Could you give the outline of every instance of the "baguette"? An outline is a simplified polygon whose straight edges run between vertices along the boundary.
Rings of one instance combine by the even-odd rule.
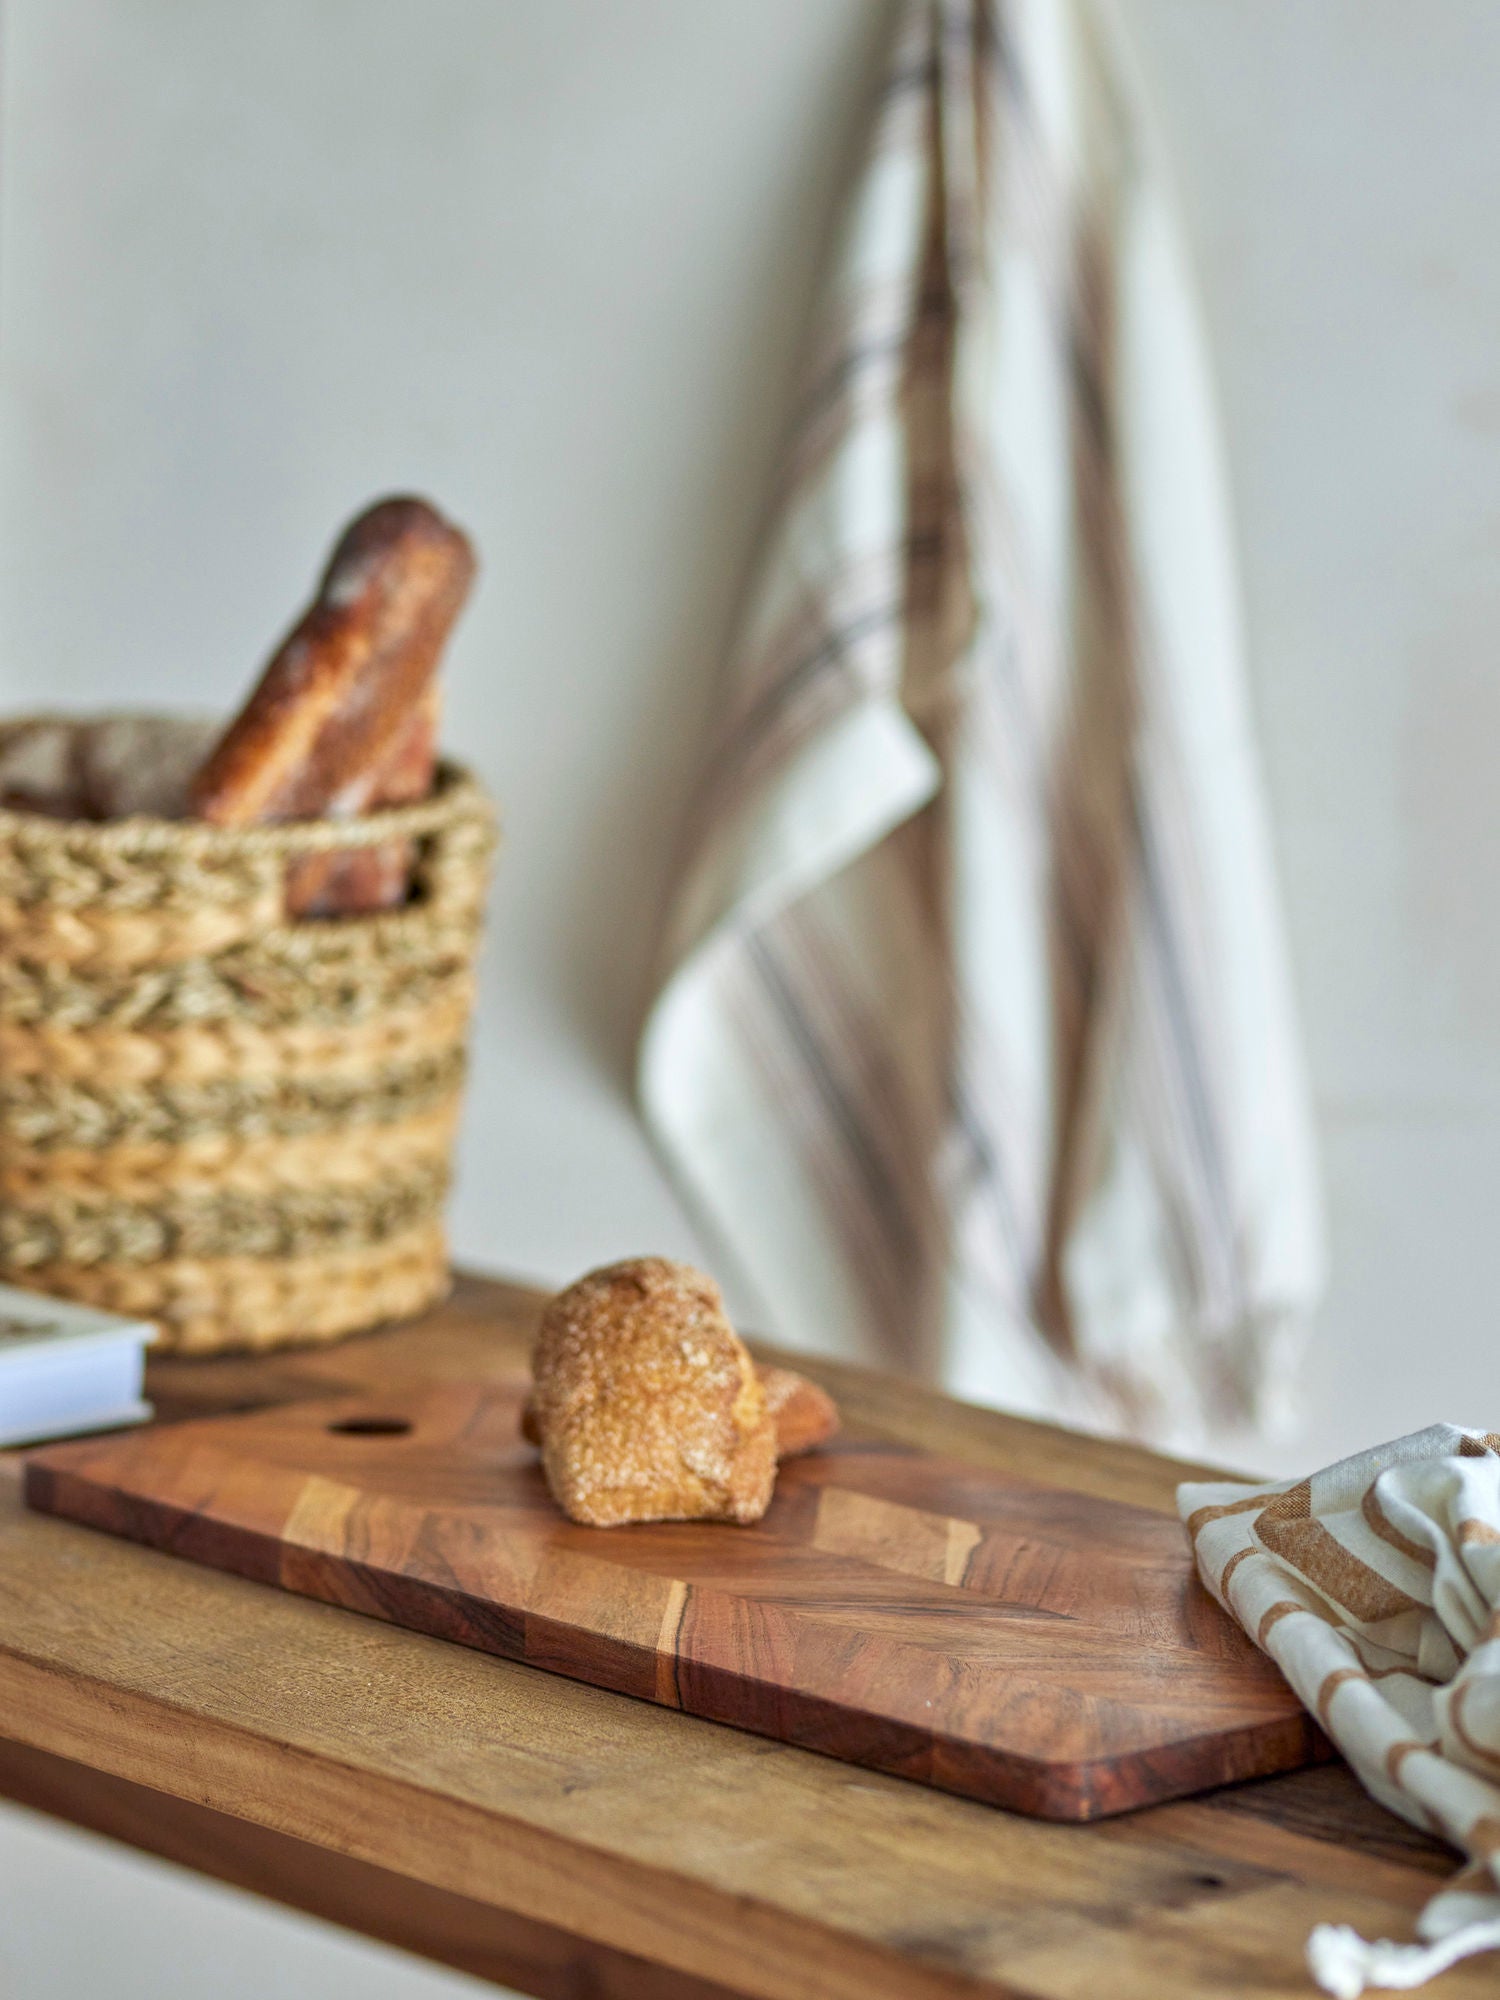
[[[245,706],[200,767],[190,791],[194,815],[219,825],[349,816],[422,797],[431,787],[435,764],[436,672],[444,645],[470,590],[476,565],[469,539],[421,499],[398,497],[379,502],[351,523],[336,546],[310,605],[276,650]],[[402,847],[308,857],[289,870],[288,907],[292,914],[333,915],[400,902],[407,890],[411,855]]]

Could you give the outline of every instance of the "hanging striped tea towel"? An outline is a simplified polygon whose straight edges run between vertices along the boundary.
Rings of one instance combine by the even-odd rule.
[[[1469,1865],[1428,1903],[1416,1926],[1424,1944],[1365,1943],[1346,1927],[1320,1926],[1308,1943],[1309,1966],[1326,1992],[1351,2000],[1367,1987],[1414,1988],[1463,1956],[1500,1946],[1500,1438],[1443,1424],[1349,1458],[1301,1481],[1251,1488],[1238,1484],[1184,1484],[1177,1497],[1206,1587],[1277,1663],[1376,1800],[1469,1854]]]
[[[690,823],[669,925],[666,969],[642,1039],[643,1112],[677,1176],[782,1338],[891,1363],[1009,1407],[1176,1440],[1269,1413],[1320,1280],[1320,1223],[1310,1128],[1248,708],[1229,529],[1202,345],[1174,228],[1119,49],[1085,0],[910,0],[816,322],[768,539]]]

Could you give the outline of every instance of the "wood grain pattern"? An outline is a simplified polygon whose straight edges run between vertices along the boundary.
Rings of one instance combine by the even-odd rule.
[[[1279,1673],[1202,1590],[1177,1523],[1117,1503],[1047,1488],[903,1447],[845,1443],[783,1466],[770,1511],[752,1528],[710,1522],[589,1529],[564,1520],[549,1497],[534,1448],[522,1440],[516,1387],[454,1382],[409,1387],[401,1394],[306,1404],[54,1446],[28,1459],[24,1492],[32,1507],[395,1623],[988,1802],[1054,1819],[1084,1820],[1308,1762],[1323,1741]]]
[[[699,1980],[752,2000],[1096,2000],[1200,2000],[1204,1994],[1311,2000],[1302,1946],[1314,1922],[1349,1922],[1368,1935],[1404,1936],[1453,1856],[1374,1805],[1337,1763],[1079,1827],[1026,1819],[367,1619],[23,1510],[18,1461],[0,1453],[0,1737],[134,1787],[135,1816],[115,1829],[144,1847],[181,1840],[179,1808],[189,1804],[401,1880],[423,1906],[428,1889],[573,1940],[580,1967],[607,1953]],[[387,1395],[416,1380],[522,1382],[539,1297],[525,1287],[464,1280],[447,1304],[415,1323],[321,1351],[152,1364],[150,1388],[161,1412],[182,1418],[340,1395]],[[971,1408],[877,1373],[799,1359],[837,1397],[851,1437],[926,1446],[963,1462],[1168,1513],[1182,1467],[1145,1450]],[[309,1867],[298,1906],[385,1934]],[[1494,1965],[1477,1960],[1434,1985],[1434,2000],[1494,1996]],[[541,1967],[508,1974],[526,1992],[553,1992]]]
[[[564,1931],[428,1885],[191,1802],[176,1799],[60,1758],[0,1740],[0,1797],[130,1846],[177,1865],[476,1977],[550,2000],[734,2000],[731,1990],[571,1936]],[[275,1992],[274,1968],[269,1968],[268,1991]]]

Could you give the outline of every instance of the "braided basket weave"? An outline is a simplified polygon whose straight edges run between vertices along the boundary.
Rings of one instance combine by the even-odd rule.
[[[156,1320],[164,1348],[205,1353],[327,1340],[427,1306],[448,1287],[443,1216],[495,818],[486,794],[462,769],[446,764],[430,800],[354,819],[231,830],[141,817],[101,825],[0,810],[0,1279]],[[380,915],[292,923],[283,915],[286,865],[300,855],[413,839],[416,889],[409,905]]]

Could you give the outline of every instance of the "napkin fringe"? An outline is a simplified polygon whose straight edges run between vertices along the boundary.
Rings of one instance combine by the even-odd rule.
[[[1308,1967],[1317,1984],[1336,2000],[1356,2000],[1369,1987],[1409,1991],[1424,1984],[1463,1959],[1488,1950],[1500,1949],[1500,1919],[1493,1918],[1468,1924],[1430,1945],[1403,1944],[1387,1940],[1365,1941],[1350,1926],[1322,1924],[1309,1935],[1306,1951]]]

